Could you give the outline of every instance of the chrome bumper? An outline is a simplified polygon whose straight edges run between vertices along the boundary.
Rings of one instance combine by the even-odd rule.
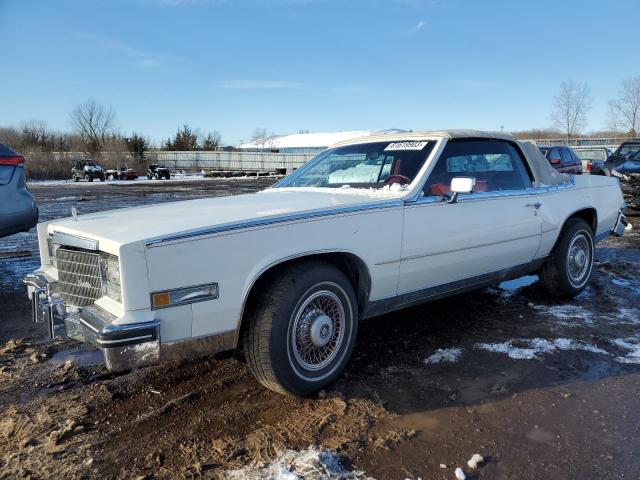
[[[156,321],[126,325],[113,325],[115,317],[96,305],[82,308],[68,307],[60,297],[56,287],[56,282],[37,272],[26,276],[24,280],[32,306],[32,318],[35,323],[45,323],[50,339],[63,336],[95,345],[103,352],[106,368],[111,371],[127,370],[133,368],[158,363],[160,359],[160,323]]]

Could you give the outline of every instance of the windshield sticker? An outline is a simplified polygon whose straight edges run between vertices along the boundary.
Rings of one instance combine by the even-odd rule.
[[[383,150],[387,151],[410,150],[421,150],[427,145],[428,141],[405,141],[403,142],[397,142],[391,143]]]

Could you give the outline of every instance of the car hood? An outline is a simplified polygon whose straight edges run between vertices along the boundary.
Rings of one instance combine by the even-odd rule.
[[[116,254],[119,246],[141,241],[153,241],[163,238],[198,232],[210,228],[230,226],[241,223],[259,220],[268,221],[299,214],[314,213],[354,206],[364,206],[393,201],[401,202],[402,192],[358,191],[338,191],[331,189],[286,189],[270,189],[258,193],[224,197],[217,197],[119,209],[78,216],[77,219],[69,218],[52,221],[47,226],[47,232],[51,234],[55,231],[98,240],[101,250]]]

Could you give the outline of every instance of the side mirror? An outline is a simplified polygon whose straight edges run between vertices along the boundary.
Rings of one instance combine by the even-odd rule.
[[[549,160],[550,164],[555,165],[560,164],[561,162],[561,158],[559,157],[555,157],[553,158],[549,158]]]
[[[447,200],[448,203],[457,203],[457,199],[459,194],[465,194],[472,193],[475,185],[475,178],[471,177],[454,177],[451,181],[450,187],[451,193]]]

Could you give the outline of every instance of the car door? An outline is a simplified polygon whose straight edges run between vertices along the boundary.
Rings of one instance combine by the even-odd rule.
[[[531,262],[540,244],[541,233],[540,192],[532,187],[532,176],[518,147],[510,142],[494,140],[449,141],[427,179],[421,199],[405,204],[402,250],[398,288],[398,294],[405,294],[490,274]],[[474,193],[459,195],[457,203],[449,203],[442,198],[448,193],[451,179],[457,176],[469,176],[476,179]]]

